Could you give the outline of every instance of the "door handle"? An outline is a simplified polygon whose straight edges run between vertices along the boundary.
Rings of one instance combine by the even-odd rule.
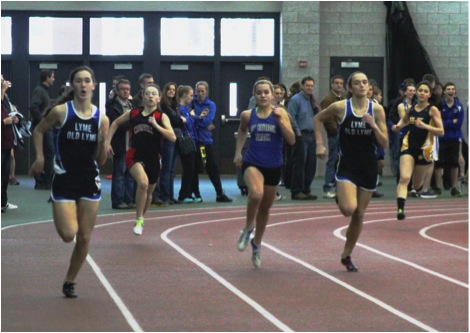
[[[227,123],[232,122],[237,122],[241,119],[237,118],[228,118],[224,115],[221,115],[221,124],[224,125]]]

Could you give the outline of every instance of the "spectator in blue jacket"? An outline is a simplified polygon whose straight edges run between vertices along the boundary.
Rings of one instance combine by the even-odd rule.
[[[198,147],[202,155],[205,152],[205,169],[216,191],[217,195],[216,202],[232,202],[232,199],[226,196],[223,190],[221,182],[220,175],[213,147],[212,131],[209,129],[215,117],[216,111],[216,104],[208,98],[209,92],[209,87],[208,83],[204,81],[196,82],[195,89],[196,94],[193,100],[193,106],[195,114],[198,120],[197,125]]]
[[[454,197],[461,197],[462,194],[458,186],[460,144],[462,140],[462,130],[461,130],[464,118],[464,109],[462,105],[456,97],[456,88],[455,84],[451,82],[447,82],[444,86],[444,94],[445,98],[442,102],[441,108],[441,116],[445,133],[442,137],[439,138],[439,158],[435,165],[435,174],[436,186],[439,190],[442,186],[443,169],[447,166],[450,168],[451,194]]]

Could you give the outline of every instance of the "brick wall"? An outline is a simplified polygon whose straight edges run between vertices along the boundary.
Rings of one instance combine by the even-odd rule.
[[[330,69],[330,56],[376,57],[385,57],[386,53],[385,37],[386,33],[386,8],[382,1],[358,2],[339,2],[321,1],[319,2],[283,2],[281,10],[282,33],[281,54],[281,82],[289,85],[307,75],[312,75],[316,81],[316,95],[319,100],[327,94]],[[465,105],[468,101],[468,2],[430,2],[408,1],[407,5],[414,24],[423,45],[427,51],[436,72],[441,82],[451,81],[456,84],[461,102]],[[323,175],[325,161],[320,161],[317,170],[317,175]],[[304,69],[298,67],[298,61],[302,59],[308,60],[308,67]],[[384,175],[390,175],[389,161],[387,155]],[[388,78],[384,72],[385,82]],[[386,85],[382,90],[387,91]]]

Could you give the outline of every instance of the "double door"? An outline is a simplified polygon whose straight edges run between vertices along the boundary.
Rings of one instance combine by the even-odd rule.
[[[221,63],[219,67],[215,68],[213,62],[193,62],[177,63],[163,62],[161,68],[160,85],[163,87],[168,82],[174,82],[178,85],[189,85],[194,88],[195,84],[199,81],[206,81],[209,85],[209,98],[216,103],[217,111],[214,123],[215,129],[213,133],[214,143],[214,148],[218,159],[221,174],[235,174],[236,170],[233,164],[233,159],[235,148],[235,142],[234,133],[237,132],[239,125],[239,118],[237,115],[242,111],[247,109],[252,93],[253,86],[259,76],[265,76],[273,78],[274,72],[274,65],[270,63],[256,64],[256,66],[239,62],[231,62]],[[235,105],[239,112],[234,112],[233,105]]]

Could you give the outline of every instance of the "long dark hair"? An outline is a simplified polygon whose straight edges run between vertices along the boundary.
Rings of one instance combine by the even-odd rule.
[[[163,109],[165,107],[169,108],[174,109],[176,108],[178,104],[177,97],[177,91],[178,87],[176,83],[172,82],[167,82],[169,83],[166,83],[163,89],[160,103]],[[168,98],[167,93],[171,86],[175,86],[175,96],[172,98]]]
[[[58,97],[57,101],[52,105],[46,109],[44,117],[45,116],[47,116],[51,109],[57,105],[63,104],[69,101],[74,99],[74,90],[73,88],[69,90],[65,89],[63,94],[62,95]],[[85,71],[89,72],[91,76],[94,83],[96,84],[96,79],[94,73],[94,71],[89,67],[84,65],[76,68],[70,73],[69,78],[69,82],[72,86],[76,74],[81,71]]]

